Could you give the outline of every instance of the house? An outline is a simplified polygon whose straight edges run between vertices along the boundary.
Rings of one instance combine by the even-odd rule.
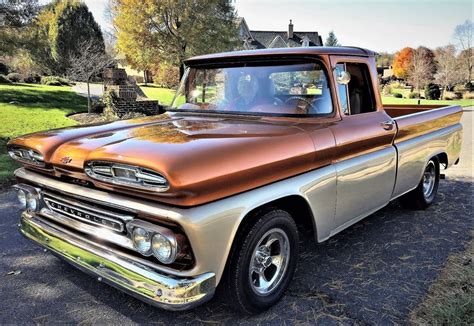
[[[323,45],[322,39],[318,32],[304,32],[294,31],[294,26],[290,20],[287,31],[264,31],[250,30],[244,18],[240,17],[237,22],[238,26],[239,36],[243,43],[243,48],[248,50],[253,49],[275,48],[290,47],[298,47],[319,46]]]

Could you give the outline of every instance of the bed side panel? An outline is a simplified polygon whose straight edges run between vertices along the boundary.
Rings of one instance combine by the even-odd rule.
[[[398,153],[398,165],[397,178],[392,197],[392,199],[397,197],[415,188],[421,179],[425,166],[430,158],[441,153],[446,153],[448,157],[448,168],[458,159],[461,147],[462,131],[462,127],[460,123],[460,119],[462,115],[462,109],[458,106],[452,106],[444,108],[403,116],[395,119],[399,130],[395,139],[394,143]]]

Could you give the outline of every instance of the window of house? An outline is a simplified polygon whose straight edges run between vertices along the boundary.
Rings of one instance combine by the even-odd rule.
[[[339,94],[341,104],[343,113],[347,115],[352,115],[376,111],[375,100],[373,92],[373,89],[368,68],[366,64],[358,63],[340,63],[336,65],[336,73],[340,71],[345,70],[350,73],[351,77],[350,82],[346,85],[338,84]]]

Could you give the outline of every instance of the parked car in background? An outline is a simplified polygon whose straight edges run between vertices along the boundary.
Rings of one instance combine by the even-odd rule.
[[[299,229],[309,228],[318,242],[324,241],[398,198],[405,207],[424,210],[435,200],[441,169],[458,163],[461,144],[461,108],[457,106],[382,106],[378,91],[374,52],[364,49],[348,47],[309,47],[222,53],[191,58],[172,105],[164,115],[96,125],[53,130],[19,137],[8,142],[10,156],[24,165],[16,171],[18,196],[25,209],[21,217],[20,231],[24,236],[84,271],[148,303],[171,310],[187,309],[203,303],[213,296],[217,287],[221,287],[232,306],[250,314],[264,310],[278,302],[291,281],[298,261]]]

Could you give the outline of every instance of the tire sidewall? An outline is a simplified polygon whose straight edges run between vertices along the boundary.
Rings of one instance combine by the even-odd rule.
[[[439,184],[440,174],[440,167],[437,158],[431,158],[426,165],[425,168],[424,173],[430,162],[434,162],[435,172],[435,183],[433,189],[431,193],[428,197],[426,197],[423,191],[423,177],[419,185],[420,189],[420,193],[423,201],[425,205],[429,205],[435,201]]]
[[[237,278],[241,280],[239,285],[239,290],[245,299],[242,303],[248,311],[259,311],[267,309],[276,303],[282,296],[291,281],[293,277],[296,266],[298,254],[298,235],[296,227],[290,215],[284,211],[277,210],[266,213],[262,217],[261,223],[257,223],[252,230],[253,232],[246,236],[252,237],[246,241],[244,246],[241,250],[245,251],[240,256],[239,267]],[[290,250],[288,264],[283,278],[275,289],[267,295],[258,295],[251,287],[249,277],[249,269],[251,262],[253,253],[260,240],[266,232],[275,228],[281,229],[285,233],[288,238]]]

